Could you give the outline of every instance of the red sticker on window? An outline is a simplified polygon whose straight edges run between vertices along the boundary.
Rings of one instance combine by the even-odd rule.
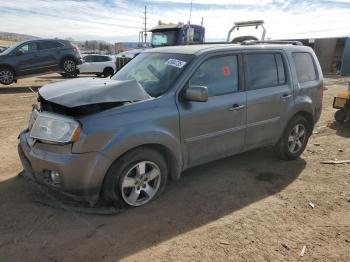
[[[228,66],[223,66],[222,69],[222,74],[225,76],[230,76],[231,74],[230,67]]]

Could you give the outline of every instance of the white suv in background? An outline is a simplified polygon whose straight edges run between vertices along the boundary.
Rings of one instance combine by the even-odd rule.
[[[88,55],[83,55],[83,57],[84,63],[78,66],[78,74],[95,74],[98,76],[102,76],[107,77],[113,75],[116,70],[116,63],[115,58],[111,56],[103,55],[90,54]]]

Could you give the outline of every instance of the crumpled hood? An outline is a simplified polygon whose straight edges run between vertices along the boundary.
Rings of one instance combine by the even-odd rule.
[[[39,89],[40,96],[46,100],[69,108],[92,104],[115,102],[128,102],[144,100],[151,98],[138,83],[136,80],[119,81],[110,79],[90,78],[80,78],[48,84]]]

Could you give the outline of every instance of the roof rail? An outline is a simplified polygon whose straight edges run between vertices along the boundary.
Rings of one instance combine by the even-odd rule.
[[[272,40],[246,40],[241,43],[241,45],[247,45],[264,44],[288,44],[302,46],[303,44],[302,42],[298,41],[290,41]]]

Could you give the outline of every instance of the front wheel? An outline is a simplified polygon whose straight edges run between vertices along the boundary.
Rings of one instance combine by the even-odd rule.
[[[108,171],[103,187],[103,193],[105,200],[112,201],[118,205],[123,204],[131,206],[141,206],[146,204],[158,197],[165,187],[168,175],[166,162],[162,156],[157,151],[147,148],[139,148],[131,151],[115,162]]]
[[[286,160],[292,160],[298,158],[304,151],[308,141],[312,128],[305,118],[301,115],[297,115],[289,122],[281,137],[279,141],[275,146],[275,150],[279,158]]]
[[[14,72],[10,69],[5,67],[0,69],[0,83],[4,85],[8,85],[12,84],[15,80],[15,76]]]

